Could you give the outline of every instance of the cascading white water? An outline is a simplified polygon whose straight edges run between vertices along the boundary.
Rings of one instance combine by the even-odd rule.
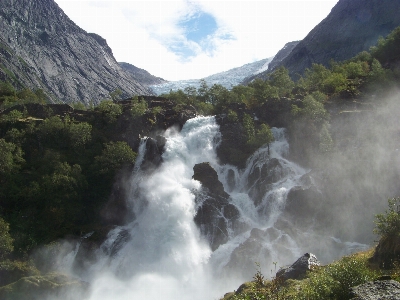
[[[186,122],[181,132],[170,129],[164,134],[167,139],[162,165],[149,176],[141,172],[140,165],[145,149],[145,141],[141,144],[138,159],[131,180],[130,202],[136,218],[132,223],[113,229],[99,251],[97,261],[81,277],[91,282],[90,299],[102,300],[143,299],[217,299],[227,292],[237,288],[243,280],[250,280],[255,271],[255,262],[259,262],[264,269],[270,269],[279,262],[278,266],[292,262],[303,253],[298,243],[299,239],[294,237],[295,229],[286,230],[276,226],[285,205],[287,195],[291,188],[301,185],[300,179],[307,171],[284,158],[290,149],[285,137],[284,129],[273,129],[275,140],[268,151],[267,145],[259,149],[248,159],[246,168],[241,170],[229,165],[219,166],[215,150],[220,140],[219,128],[213,117],[197,117]],[[230,196],[229,201],[237,207],[241,216],[229,230],[230,240],[212,252],[205,237],[202,237],[194,222],[196,211],[194,192],[201,189],[200,183],[192,179],[194,164],[208,162],[217,171],[219,179]],[[305,232],[299,238],[303,238],[310,233]]]
[[[163,163],[158,170],[150,175],[139,174],[140,168],[135,165],[135,172],[132,176],[131,188],[132,205],[136,218],[132,223],[115,229],[110,233],[107,241],[103,244],[101,258],[92,268],[94,280],[90,299],[208,299],[219,296],[205,287],[212,285],[207,272],[207,263],[211,254],[210,248],[200,233],[194,222],[195,207],[193,190],[198,190],[200,186],[199,182],[193,180],[193,166],[198,163],[208,161],[216,163],[215,147],[219,137],[218,127],[213,117],[198,117],[188,121],[179,133],[172,128],[165,133],[167,140],[163,157]],[[140,149],[144,152],[144,146]]]

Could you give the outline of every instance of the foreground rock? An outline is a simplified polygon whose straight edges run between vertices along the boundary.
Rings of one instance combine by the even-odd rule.
[[[38,276],[24,277],[16,282],[0,288],[0,299],[5,300],[30,299],[35,300],[48,299],[48,297],[54,297],[54,299],[63,299],[65,300],[80,299],[84,296],[88,289],[88,284],[82,281],[60,274],[51,274],[44,276]]]
[[[392,280],[378,280],[376,281],[370,282],[351,288],[352,300],[393,300],[400,299],[400,283],[396,281]]]
[[[195,223],[199,227],[202,234],[207,237],[212,250],[217,249],[222,244],[226,243],[230,237],[228,231],[239,216],[239,212],[235,206],[229,203],[229,195],[224,190],[222,183],[219,181],[217,173],[207,161],[194,166],[194,172],[193,179],[200,181],[202,184],[202,190],[197,194],[195,199],[197,208],[196,215],[194,219]]]
[[[276,278],[282,279],[283,280],[294,279],[296,280],[303,279],[308,271],[312,270],[312,269],[321,265],[319,261],[315,255],[311,253],[305,253],[305,254],[289,267],[288,268],[284,268],[280,270],[276,273]]]

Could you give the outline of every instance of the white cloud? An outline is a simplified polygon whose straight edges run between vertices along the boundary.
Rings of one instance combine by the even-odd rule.
[[[227,1],[213,1],[209,0],[187,1],[183,0],[167,1],[150,0],[140,1],[104,0],[100,1],[86,0],[55,0],[67,15],[84,30],[97,33],[107,40],[117,60],[127,62],[144,69],[157,76],[170,80],[200,78],[254,61],[273,56],[288,42],[301,39],[328,14],[337,1],[329,0],[310,1],[300,0]],[[181,20],[201,9],[215,18],[218,28],[216,32],[198,43],[186,39],[184,28],[178,26]],[[184,59],[177,52],[193,53],[194,56]]]

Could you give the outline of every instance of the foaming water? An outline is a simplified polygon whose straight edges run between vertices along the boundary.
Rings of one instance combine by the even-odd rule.
[[[221,291],[211,290],[212,282],[208,268],[208,263],[211,253],[208,243],[201,235],[193,220],[195,215],[195,197],[192,191],[200,189],[200,183],[192,179],[194,165],[201,162],[208,161],[215,163],[216,159],[215,148],[219,138],[219,131],[214,119],[210,117],[198,117],[188,121],[179,133],[172,129],[164,133],[167,140],[162,164],[157,171],[150,175],[144,174],[137,165],[131,181],[131,201],[136,218],[131,224],[117,228],[110,232],[107,240],[102,246],[102,252],[97,263],[92,266],[91,276],[93,281],[90,299],[210,299],[218,297]],[[140,146],[139,157],[143,157],[145,147]]]
[[[272,269],[279,262],[279,266],[292,262],[303,253],[304,245],[300,242],[314,233],[305,231],[300,232],[286,224],[282,214],[286,205],[288,193],[292,188],[302,186],[302,177],[308,171],[286,159],[289,149],[284,129],[273,128],[275,141],[258,149],[248,160],[245,169],[241,170],[229,165],[219,165],[215,150],[220,140],[219,128],[213,117],[197,117],[186,122],[181,132],[171,129],[165,132],[166,142],[163,162],[158,169],[149,175],[142,171],[140,167],[144,156],[146,138],[142,141],[130,183],[129,201],[136,219],[132,223],[112,229],[97,254],[97,260],[83,273],[77,275],[90,282],[90,295],[88,299],[104,300],[141,299],[195,299],[219,299],[225,292],[235,290],[243,280],[251,280],[257,262],[266,270]],[[202,194],[201,183],[192,179],[194,164],[208,162],[217,171],[219,179],[230,196],[229,201],[238,209],[240,216],[228,229],[229,240],[212,252],[207,237],[202,236],[194,221],[196,210],[201,203],[195,203],[195,195]]]

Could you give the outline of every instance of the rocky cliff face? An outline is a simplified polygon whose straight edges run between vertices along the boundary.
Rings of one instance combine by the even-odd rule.
[[[150,95],[150,91],[124,71],[116,61],[110,48],[102,37],[85,32],[69,19],[53,0],[1,0],[0,5],[0,78],[11,80],[15,86],[26,86],[33,89],[38,88],[44,89],[53,101],[71,102],[78,101],[88,104],[91,100],[95,103],[108,96],[110,92],[118,88],[123,92],[123,96],[129,96],[137,94]]]
[[[331,59],[338,61],[349,59],[362,51],[367,50],[376,43],[379,37],[388,35],[393,29],[400,25],[400,2],[389,0],[340,0],[332,10],[330,14],[305,37],[282,62],[274,67],[284,66],[289,69],[291,76],[296,77],[296,74],[302,74],[306,68],[311,67],[312,63],[319,63],[328,66]],[[267,72],[271,72],[274,68],[269,68]]]

